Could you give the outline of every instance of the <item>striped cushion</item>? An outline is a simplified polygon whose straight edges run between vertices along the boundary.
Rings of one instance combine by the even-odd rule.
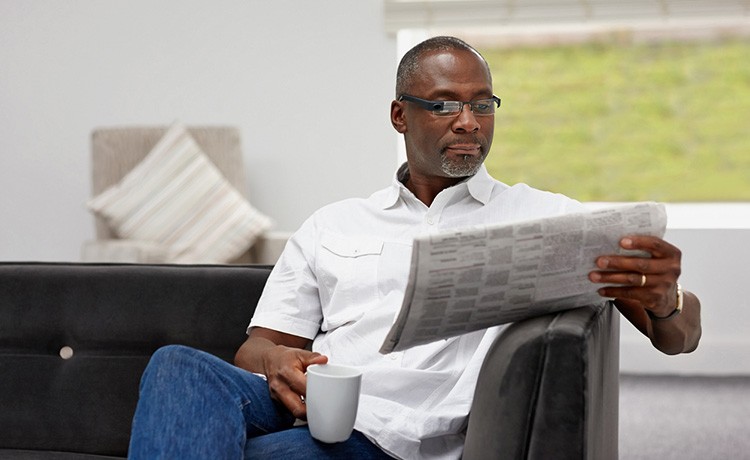
[[[153,241],[169,247],[169,263],[225,263],[237,258],[251,247],[256,238],[271,226],[271,220],[249,204],[240,193],[230,185],[181,124],[177,123],[170,128],[146,157],[118,183],[90,200],[87,204],[90,210],[105,218],[119,238]]]

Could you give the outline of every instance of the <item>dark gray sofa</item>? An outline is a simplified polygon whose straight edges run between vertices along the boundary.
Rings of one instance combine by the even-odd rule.
[[[137,399],[139,378],[151,354],[162,345],[180,343],[202,349],[229,361],[245,338],[245,329],[271,268],[262,266],[203,266],[51,263],[0,263],[0,459],[88,459],[126,456],[131,420]],[[515,323],[500,337],[484,363],[468,428],[465,459],[617,459],[618,353],[618,315],[606,305],[586,307]]]

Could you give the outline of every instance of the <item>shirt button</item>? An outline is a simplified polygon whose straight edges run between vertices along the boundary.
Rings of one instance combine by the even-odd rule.
[[[428,217],[427,219],[427,223],[430,225],[433,225],[434,223],[434,221],[432,217]]]

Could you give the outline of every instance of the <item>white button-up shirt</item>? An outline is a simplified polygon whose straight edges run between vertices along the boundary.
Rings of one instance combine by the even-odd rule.
[[[523,184],[508,186],[491,178],[484,167],[473,177],[441,192],[429,207],[420,201],[397,179],[406,173],[403,165],[390,186],[364,199],[350,199],[329,205],[314,213],[291,238],[269,278],[249,327],[258,326],[313,339],[313,350],[328,356],[330,363],[359,367],[363,372],[360,402],[355,427],[391,455],[411,459],[456,458],[461,456],[467,419],[479,370],[487,350],[502,328],[497,327],[384,355],[378,351],[402,304],[410,262],[412,242],[416,236],[463,227],[544,217],[583,210],[581,204],[562,195],[540,191]]]

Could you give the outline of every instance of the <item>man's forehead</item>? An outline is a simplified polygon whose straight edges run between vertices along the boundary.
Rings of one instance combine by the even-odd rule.
[[[487,87],[490,92],[492,88],[492,79],[487,64],[479,54],[468,50],[452,49],[448,50],[437,50],[424,53],[420,58],[419,70],[413,80],[414,86],[420,86],[438,90],[437,86],[449,90],[455,86]]]

